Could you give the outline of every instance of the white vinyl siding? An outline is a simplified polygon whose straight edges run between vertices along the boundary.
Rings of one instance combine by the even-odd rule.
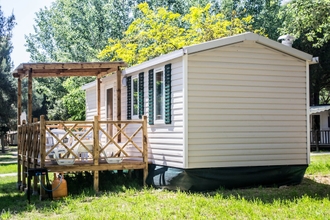
[[[307,164],[307,159],[306,72],[306,62],[253,42],[244,42],[219,48],[188,55],[188,168],[219,167],[258,166],[279,165]]]
[[[143,71],[144,73],[144,91],[145,115],[148,115],[148,70],[162,68],[167,64],[172,63],[172,92],[171,96],[172,104],[172,124],[156,123],[153,125],[148,125],[149,155],[149,161],[155,164],[176,167],[183,167],[183,106],[182,99],[183,101],[182,66],[181,57],[155,66],[152,66],[143,70],[140,70],[135,73],[130,74],[132,77]],[[122,89],[122,109],[126,109],[126,89]],[[123,115],[125,115],[125,111],[123,111]]]
[[[187,169],[197,168],[233,167],[284,165],[304,165],[308,164],[307,108],[308,102],[306,71],[306,63],[307,55],[293,49],[289,49],[275,42],[260,37],[258,41],[250,40],[242,42],[235,41],[231,44],[231,38],[198,45],[185,48],[172,54],[166,55],[130,68],[126,70],[125,75],[134,77],[144,71],[144,114],[148,116],[148,72],[152,69],[164,68],[165,65],[171,63],[171,107],[171,124],[157,123],[148,126],[149,162],[154,164]],[[117,96],[116,79],[115,74],[102,79],[101,88],[101,119],[105,120],[106,115],[105,101],[107,88],[113,88],[114,102],[114,118],[117,114]],[[91,121],[96,113],[96,92],[94,87],[86,89],[86,119]],[[122,86],[121,120],[127,120],[127,87]],[[132,133],[135,128],[129,127],[125,132]],[[222,47],[215,48],[211,45],[217,45]],[[141,136],[135,138],[140,140]]]
[[[94,120],[94,116],[97,115],[96,91],[95,87],[93,87],[88,89],[87,88],[85,95],[86,93],[86,121],[90,121]]]

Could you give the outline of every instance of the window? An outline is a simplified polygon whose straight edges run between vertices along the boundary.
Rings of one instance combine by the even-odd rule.
[[[127,119],[129,120],[133,118],[134,119],[142,118],[142,115],[144,115],[144,72],[142,72],[135,76],[128,76],[127,79]]]
[[[139,112],[139,87],[138,78],[136,75],[136,77],[132,79],[132,117],[134,118],[138,118]]]
[[[160,70],[155,72],[155,112],[155,119],[158,120],[163,120],[164,118],[164,75],[163,70]]]
[[[171,112],[171,64],[166,64],[163,68],[153,69],[149,70],[149,82],[148,80],[149,88],[149,94],[148,92],[149,98],[149,117],[148,121],[149,125],[153,125],[155,121],[162,122],[166,124],[171,124],[172,117]]]

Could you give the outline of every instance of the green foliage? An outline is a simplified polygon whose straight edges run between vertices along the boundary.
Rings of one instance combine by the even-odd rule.
[[[130,7],[134,2],[130,0],[90,0],[86,1],[72,0],[57,0],[48,8],[41,9],[36,15],[34,30],[35,32],[26,36],[27,49],[30,53],[31,62],[88,62],[97,60],[96,56],[106,44],[109,37],[120,38],[123,32],[131,21],[130,14]],[[65,78],[38,78],[34,86],[37,90],[34,92],[35,106],[33,114],[37,117],[42,114],[46,114],[48,119],[57,120],[81,120],[85,118],[84,93],[80,90],[80,86],[86,82],[90,82],[90,78],[83,77],[72,80]]]
[[[0,127],[5,127],[8,129],[14,129],[16,122],[16,99],[17,101],[16,92],[16,86],[13,78],[10,72],[12,67],[12,62],[10,56],[13,48],[11,42],[12,34],[12,30],[16,24],[14,15],[10,15],[10,16],[6,18],[3,13],[0,5]],[[2,130],[0,129],[0,137]]]
[[[281,32],[284,33],[291,34],[297,38],[306,38],[306,40],[313,43],[312,46],[318,48],[322,47],[325,44],[330,40],[330,0],[294,0],[286,5],[281,15],[285,17],[285,21]]]
[[[63,84],[67,78],[55,77],[51,78],[39,78],[33,81],[35,91],[33,94],[34,98],[42,95],[42,99],[34,101],[34,103],[38,103],[40,104],[39,108],[33,110],[37,117],[42,114],[47,115],[47,118],[53,120],[66,120],[68,117],[67,109],[62,103],[61,99],[66,93],[67,95],[67,91],[64,87]]]
[[[67,107],[68,111],[68,113],[70,116],[69,120],[85,120],[85,92],[81,90],[81,86],[95,79],[91,77],[70,77],[63,83],[64,87],[69,93],[63,96],[62,101],[63,99],[63,104]]]
[[[248,31],[252,31],[252,17],[248,16],[242,19],[236,18],[230,21],[225,19],[224,14],[212,14],[210,10],[211,6],[210,3],[204,7],[194,7],[190,8],[190,13],[183,15],[169,11],[164,8],[158,8],[156,12],[149,7],[147,3],[142,3],[137,5],[143,16],[133,21],[124,34],[124,39],[116,39],[110,38],[107,45],[98,56],[102,59],[113,60],[123,60],[130,65],[141,63],[150,59],[190,45],[207,41]]]
[[[59,62],[92,61],[96,59],[96,55],[106,44],[107,38],[111,37],[116,38],[121,37],[122,31],[126,29],[130,21],[129,16],[129,6],[131,1],[119,0],[115,1],[103,0],[90,0],[86,1],[72,0],[57,0],[48,8],[41,9],[36,15],[36,24],[34,27],[35,33],[26,36],[28,50],[31,55],[31,60],[35,62]]]
[[[259,29],[263,30],[265,35],[272,39],[276,40],[279,36],[279,32],[277,29],[281,26],[283,21],[278,15],[279,11],[281,7],[281,0],[221,0],[220,11],[225,15],[226,19],[231,20],[235,18],[239,18],[241,19],[248,16],[252,16],[253,18],[252,25],[254,29]]]
[[[297,38],[293,45],[293,47],[313,55],[314,56],[319,58],[319,63],[310,66],[310,85],[311,105],[320,105],[319,98],[320,91],[330,89],[330,23],[330,0],[294,0],[283,7],[280,15],[285,21],[282,28],[280,30],[282,34],[291,34]]]

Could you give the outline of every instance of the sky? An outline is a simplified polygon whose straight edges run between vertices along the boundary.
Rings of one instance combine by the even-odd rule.
[[[25,40],[24,36],[30,33],[34,33],[33,25],[35,24],[34,20],[36,16],[34,14],[40,10],[40,8],[49,7],[54,0],[0,0],[1,9],[6,17],[10,16],[13,13],[15,16],[17,25],[13,28],[13,34],[12,43],[14,48],[12,53],[11,58],[14,63],[14,67],[16,67],[21,63],[25,63],[29,62],[29,54],[26,50],[25,44]]]

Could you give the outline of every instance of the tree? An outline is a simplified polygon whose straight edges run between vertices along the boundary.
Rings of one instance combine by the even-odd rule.
[[[64,105],[67,107],[68,113],[70,116],[69,120],[84,120],[85,118],[85,93],[79,88],[83,85],[87,83],[86,78],[80,77],[70,77],[64,82],[64,86],[67,91],[70,91],[70,93],[66,94],[62,99]]]
[[[10,72],[13,65],[10,56],[13,48],[11,42],[12,34],[12,30],[15,25],[15,19],[14,14],[6,18],[3,13],[0,5],[0,127],[5,127],[10,128],[14,125],[13,121],[16,115],[15,107],[16,99],[17,101],[15,83],[13,78]]]
[[[10,129],[14,129],[16,120],[16,110],[15,106],[16,100],[16,91],[14,81],[12,76],[10,72],[13,64],[12,64],[10,56],[13,48],[11,42],[12,34],[12,30],[15,25],[15,19],[14,15],[10,15],[10,16],[6,18],[3,13],[0,5],[0,136],[2,140],[2,151],[4,151],[3,136],[6,131]]]
[[[294,0],[286,5],[281,12],[281,16],[285,19],[282,28],[279,30],[284,34],[289,34],[294,36],[297,39],[292,46],[294,47],[319,58],[319,63],[310,66],[310,85],[311,105],[320,105],[320,92],[328,94],[325,90],[329,91],[330,87],[330,0]]]
[[[125,37],[125,32],[133,20],[143,19],[144,14],[140,10],[135,8],[140,2],[146,2],[149,6],[151,11],[163,6],[175,14],[184,15],[190,12],[190,7],[199,5],[206,6],[209,0],[172,0],[168,1],[154,0],[88,0],[84,1],[76,0],[55,0],[49,8],[41,9],[36,15],[34,32],[26,36],[26,45],[32,62],[86,62],[98,60],[97,54],[108,45],[108,39],[119,40]],[[77,106],[74,99],[68,99],[70,95],[74,96],[78,88],[69,87],[65,87],[67,79],[53,79],[38,79],[35,85],[37,93],[34,96],[40,95],[38,99],[34,101],[36,107],[33,112],[33,116],[37,116],[41,114],[46,114],[49,119],[61,120],[65,120],[69,118],[77,118],[73,114],[79,114],[79,118],[84,119],[84,116],[80,114],[85,108],[75,109],[71,109]],[[210,13],[215,13],[219,8],[218,0],[211,0],[215,3],[209,9]],[[92,78],[85,78],[85,83],[94,79]],[[84,93],[80,93],[84,99]],[[74,84],[76,87],[80,84]]]
[[[289,33],[293,35],[297,38],[305,38],[306,42],[312,42],[312,47],[317,48],[321,47],[330,40],[330,0],[294,0],[286,5],[282,12],[282,16],[285,17],[283,28],[280,30],[283,32]]]
[[[83,62],[95,60],[97,54],[106,44],[108,38],[120,38],[123,32],[130,23],[129,12],[129,6],[132,4],[130,0],[118,0],[114,1],[106,0],[89,0],[85,1],[73,0],[57,0],[48,8],[41,9],[36,15],[36,24],[34,27],[35,33],[26,36],[27,48],[31,55],[31,60],[35,62]]]
[[[34,27],[35,33],[26,36],[27,48],[32,62],[86,62],[98,60],[96,56],[106,44],[109,37],[120,38],[123,32],[131,21],[130,14],[130,6],[134,3],[130,0],[90,0],[86,1],[72,0],[57,0],[48,8],[41,9],[36,15],[36,24]],[[50,79],[37,79],[36,87],[39,94],[44,94],[45,97],[41,100],[44,103],[39,103],[40,107],[46,105],[46,108],[40,108],[33,113],[46,114],[49,119],[56,119],[65,120],[69,118],[77,118],[70,113],[84,111],[84,105],[76,111],[72,111],[72,107],[77,106],[74,99],[70,99],[62,100],[64,96],[75,96],[77,88],[66,88],[65,85],[66,78],[57,79],[53,78]],[[83,79],[85,83],[95,80],[91,77]],[[84,115],[80,114],[79,119],[84,119]],[[79,94],[84,98],[84,93]],[[78,78],[77,81],[82,82]]]
[[[239,18],[241,19],[247,16],[252,16],[253,18],[252,25],[254,29],[262,29],[267,36],[271,39],[276,40],[280,36],[278,29],[282,24],[283,20],[278,16],[280,11],[281,5],[282,0],[222,0],[220,5],[220,11],[224,13],[227,19],[230,20],[233,18]]]
[[[189,14],[183,15],[169,11],[164,8],[159,8],[156,12],[149,7],[147,3],[142,3],[137,6],[144,16],[133,21],[124,34],[124,39],[116,39],[110,38],[107,45],[98,56],[102,59],[111,60],[125,60],[130,66],[170,52],[186,46],[207,41],[218,38],[241,33],[252,30],[251,22],[253,17],[249,16],[241,19],[237,18],[228,21],[223,14],[212,14],[210,10],[211,6],[210,3],[204,7],[192,7]]]

